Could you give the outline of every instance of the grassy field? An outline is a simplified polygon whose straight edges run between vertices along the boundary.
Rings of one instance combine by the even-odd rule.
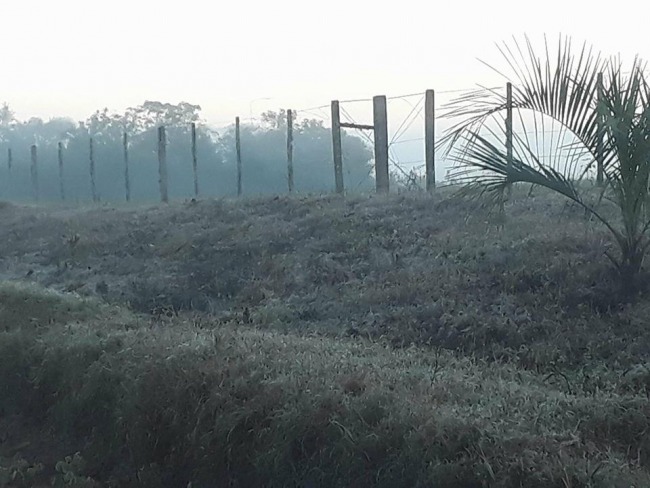
[[[576,209],[547,194],[521,192],[507,205],[505,221],[444,194],[341,198],[335,196],[175,203],[169,206],[76,208],[1,206],[0,214],[0,336],[0,486],[303,487],[650,487],[650,329],[648,325],[650,302],[644,294],[624,304],[603,251],[612,247],[606,232]]]

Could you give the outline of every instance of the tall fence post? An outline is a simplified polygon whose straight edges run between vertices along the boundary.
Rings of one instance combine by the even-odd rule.
[[[63,165],[64,167],[63,158],[63,143],[58,141],[58,159],[59,179],[59,183],[60,197],[62,201],[65,201],[64,176],[64,172]]]
[[[30,168],[32,187],[34,201],[39,201],[38,173],[38,166],[37,145],[32,145],[30,149],[31,157],[31,166]]]
[[[159,180],[161,200],[164,204],[169,202],[168,194],[168,178],[166,156],[166,134],[164,125],[158,128],[158,149],[159,171]]]
[[[597,134],[596,149],[597,171],[597,184],[602,186],[604,179],[604,122],[603,99],[603,75],[602,72],[597,74]]]
[[[197,151],[196,142],[196,124],[193,122],[191,125],[191,150],[193,171],[194,183],[194,195],[198,198],[199,194],[198,171]]]
[[[96,186],[95,170],[94,147],[94,141],[92,137],[90,137],[89,142],[89,156],[90,168],[91,190],[93,202],[98,202],[98,198]]]
[[[434,190],[436,185],[435,176],[435,94],[434,90],[430,89],[425,91],[425,151],[426,173],[426,189],[430,192]]]
[[[507,169],[508,175],[510,175],[513,167],[513,117],[512,110],[513,112],[512,91],[512,85],[509,81],[506,86],[506,120],[505,124],[506,134],[506,147]]]
[[[287,109],[287,150],[288,188],[289,193],[292,193],[294,189],[294,179],[293,156],[293,114],[291,109]]]
[[[375,164],[376,186],[377,193],[389,193],[389,174],[388,141],[387,118],[387,102],[385,96],[374,96],[373,101],[374,141]]]
[[[242,165],[241,150],[240,127],[240,118],[236,116],[235,123],[236,163],[237,163],[237,195],[238,197],[242,195]]]
[[[124,169],[125,189],[125,193],[126,201],[130,203],[131,195],[130,179],[129,170],[129,166],[128,143],[128,136],[126,130],[123,133],[123,153]]]
[[[340,194],[344,194],[343,168],[342,157],[342,149],[339,101],[336,100],[331,102],[331,124],[333,155],[336,193]]]

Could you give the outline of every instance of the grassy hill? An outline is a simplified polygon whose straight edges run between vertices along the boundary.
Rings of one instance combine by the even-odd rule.
[[[349,198],[327,197],[281,198],[237,202],[203,201],[149,207],[51,208],[4,205],[0,209],[0,276],[5,279],[0,295],[0,486],[82,486],[210,486],[571,487],[650,486],[649,300],[643,296],[623,304],[603,251],[610,246],[606,232],[562,201],[539,192],[530,197],[518,193],[508,205],[505,222],[444,194]]]

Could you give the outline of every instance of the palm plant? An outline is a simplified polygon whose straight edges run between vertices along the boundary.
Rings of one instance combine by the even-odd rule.
[[[629,71],[623,71],[620,59],[603,59],[584,44],[575,56],[570,40],[560,38],[556,56],[552,59],[546,41],[543,62],[527,37],[524,43],[502,44],[500,50],[513,74],[509,77],[500,72],[513,85],[512,106],[522,130],[513,136],[510,151],[505,147],[503,123],[496,129],[489,122],[506,110],[506,96],[492,89],[480,89],[449,103],[447,116],[456,119],[443,142],[449,143],[448,157],[456,163],[454,176],[462,183],[463,192],[486,197],[493,202],[502,202],[514,183],[526,183],[547,188],[560,194],[582,207],[610,231],[618,247],[619,255],[606,253],[616,268],[626,293],[635,290],[646,250],[650,246],[648,213],[650,200],[650,91],[644,65],[636,58]],[[581,181],[591,178],[597,165],[600,184],[596,197]],[[549,121],[554,125],[555,143],[543,142]],[[612,202],[616,209],[614,215],[604,212],[601,204],[604,199]],[[573,142],[565,143],[567,137]]]

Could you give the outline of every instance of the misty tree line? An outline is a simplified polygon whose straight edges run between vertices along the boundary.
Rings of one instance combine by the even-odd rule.
[[[106,109],[95,112],[86,121],[76,122],[67,118],[17,120],[7,104],[0,108],[0,199],[29,200],[33,199],[30,148],[36,144],[38,157],[38,190],[40,201],[60,200],[58,145],[62,143],[64,185],[66,201],[92,201],[89,164],[89,138],[93,139],[97,194],[101,201],[117,201],[126,199],[123,147],[123,133],[128,134],[129,175],[132,200],[156,200],[160,197],[158,180],[157,129],[162,125],[166,126],[167,146],[167,160],[170,198],[188,198],[194,195],[191,146],[191,124],[196,123],[196,142],[200,196],[235,196],[237,173],[234,125],[216,132],[201,119],[200,106],[187,103],[172,104],[148,101],[123,113],[111,113]],[[263,113],[260,123],[241,125],[243,195],[279,194],[287,192],[287,174],[286,111]],[[331,192],[334,187],[334,177],[330,130],[316,119],[301,119],[294,123],[294,177],[296,192]],[[371,167],[372,151],[360,138],[343,134],[345,183],[348,191],[372,189]],[[11,163],[7,151],[11,149]]]

